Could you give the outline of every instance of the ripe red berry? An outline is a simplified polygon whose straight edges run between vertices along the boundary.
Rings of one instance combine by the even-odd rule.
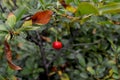
[[[52,46],[53,48],[58,50],[62,48],[62,43],[60,41],[56,41],[52,43]]]

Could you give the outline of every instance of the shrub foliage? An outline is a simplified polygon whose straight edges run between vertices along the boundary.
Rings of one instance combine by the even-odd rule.
[[[119,42],[120,36],[120,1],[118,0],[1,0],[0,3],[0,61],[0,80],[89,80],[120,80],[120,40]],[[63,46],[61,49],[57,50],[52,47],[52,43],[55,41],[59,41],[62,42]]]

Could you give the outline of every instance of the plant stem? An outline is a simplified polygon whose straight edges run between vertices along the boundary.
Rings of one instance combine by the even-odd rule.
[[[42,58],[42,62],[44,63],[42,63],[45,71],[44,70],[46,77],[47,75],[47,79],[49,80],[48,73],[48,67],[50,66],[47,66],[47,61],[45,51],[43,45],[43,43],[40,37],[40,35],[38,31],[36,31],[37,39],[39,40],[38,45],[40,50],[40,54]]]
[[[1,1],[0,3],[0,7],[3,13],[5,12],[1,4]]]

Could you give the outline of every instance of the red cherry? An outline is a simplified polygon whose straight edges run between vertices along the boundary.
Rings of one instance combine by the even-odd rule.
[[[56,41],[52,43],[52,46],[53,48],[58,50],[62,48],[62,43],[60,41]]]

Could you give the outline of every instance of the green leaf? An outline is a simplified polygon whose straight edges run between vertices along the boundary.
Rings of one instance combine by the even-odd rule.
[[[88,70],[93,76],[95,73],[95,71],[92,67],[88,66],[87,68],[87,72]]]
[[[79,74],[81,75],[80,76],[85,79],[89,78],[88,77],[87,73],[83,72]]]
[[[72,0],[67,0],[65,1],[68,5],[69,4],[74,1]]]
[[[23,27],[32,26],[32,20],[27,20],[29,21],[25,21],[22,26]]]
[[[84,57],[80,54],[77,54],[76,56],[81,66],[85,67],[86,65]]]
[[[6,23],[9,27],[13,28],[15,26],[16,22],[16,17],[13,13],[9,13]]]
[[[0,75],[0,80],[7,80],[5,78]]]
[[[16,21],[19,21],[23,15],[24,14],[26,13],[27,9],[25,7],[21,7],[19,8],[15,11],[16,19],[17,17]]]
[[[0,38],[1,36],[4,37],[9,33],[5,32],[1,32],[0,30]]]
[[[119,74],[113,74],[113,76],[112,76],[115,80],[119,80],[120,78]]]
[[[31,73],[32,71],[27,68],[24,68],[21,72],[22,75],[27,75]]]
[[[6,34],[5,36],[5,40],[7,40],[7,41],[11,39],[11,35],[10,34]]]
[[[20,33],[21,32],[32,30],[36,30],[40,28],[41,27],[31,26],[25,26],[27,27],[22,27],[17,30],[16,32]]]
[[[6,26],[1,24],[0,27],[0,36],[4,36],[8,34],[7,27]]]
[[[5,25],[0,25],[0,31],[7,31],[7,29]]]
[[[69,76],[65,73],[63,73],[60,78],[62,79],[60,80],[70,80]]]
[[[119,74],[119,70],[118,70],[117,66],[112,66],[112,69],[115,74]]]
[[[84,15],[94,14],[98,14],[99,12],[97,8],[93,5],[87,2],[81,2],[78,7],[76,14],[77,16]]]
[[[112,13],[116,13],[120,12],[120,3],[111,3],[100,7],[99,10],[99,14]]]

